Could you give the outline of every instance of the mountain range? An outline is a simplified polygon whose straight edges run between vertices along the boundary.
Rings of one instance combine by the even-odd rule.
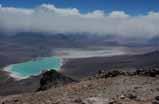
[[[16,63],[21,62],[32,59],[37,57],[41,57],[54,55],[54,51],[58,48],[79,48],[98,47],[117,46],[136,47],[144,47],[148,46],[157,47],[159,44],[159,38],[157,37],[153,37],[149,39],[139,39],[137,40],[133,38],[126,38],[121,36],[115,35],[99,35],[87,33],[64,33],[66,34],[60,33],[49,33],[31,32],[21,32],[13,35],[9,35],[4,33],[0,33],[0,58],[2,59],[0,62],[0,66],[2,67],[7,65]]]

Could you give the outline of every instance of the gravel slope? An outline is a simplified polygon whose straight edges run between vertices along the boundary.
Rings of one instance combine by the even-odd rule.
[[[157,96],[159,96],[159,78],[157,77],[137,76],[121,76],[106,78],[102,78],[96,79],[98,78],[82,80],[81,82],[72,84],[66,85],[62,87],[49,89],[49,90],[41,92],[24,94],[20,95],[16,95],[4,97],[0,97],[0,104],[158,104],[157,101]]]

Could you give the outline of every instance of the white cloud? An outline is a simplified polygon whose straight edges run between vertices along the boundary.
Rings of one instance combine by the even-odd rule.
[[[103,18],[105,16],[104,11],[98,10],[96,10],[92,12],[85,15],[84,16],[84,17],[93,18]]]
[[[115,18],[128,18],[130,16],[125,13],[126,12],[120,11],[114,11],[110,13],[110,15],[109,13],[110,17]]]
[[[77,10],[79,9],[73,8],[69,9],[71,8],[65,9],[57,8],[53,5],[49,4],[43,4],[41,5],[40,6],[36,8],[36,10],[41,11],[53,13],[57,15],[62,15],[66,16],[71,15],[80,15],[79,11]]]
[[[86,32],[95,34],[103,34],[108,35],[106,34],[120,35],[128,37],[137,37],[135,36],[144,37],[150,37],[154,36],[159,35],[159,13],[157,12],[150,12],[146,15],[132,16],[127,14],[123,11],[113,11],[110,13],[106,13],[103,11],[99,10],[95,10],[95,11],[83,14],[79,12],[79,10],[75,8],[58,8],[53,5],[49,4],[43,4],[39,6],[31,9],[18,8],[10,7],[4,7],[0,5],[0,29],[1,31],[18,32],[24,31],[53,32]]]

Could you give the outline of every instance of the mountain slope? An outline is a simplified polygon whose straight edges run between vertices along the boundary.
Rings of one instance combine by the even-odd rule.
[[[2,83],[0,83],[0,89],[4,89],[2,90],[0,90],[0,96],[13,95],[13,94],[26,93],[38,91],[49,89],[51,87],[57,87],[62,86],[66,84],[72,83],[73,82],[77,82],[77,81],[60,73],[55,71],[56,70],[49,70],[51,71],[46,71],[46,72],[39,75],[30,77],[25,79],[19,80],[18,81],[13,79],[9,79],[5,81]]]
[[[116,75],[118,76],[103,78],[105,77],[94,77],[80,81],[79,83],[74,83],[55,88],[52,88],[46,91],[45,91],[34,93],[17,95],[5,97],[1,97],[0,99],[0,103],[5,104],[157,104],[158,100],[159,90],[159,81],[158,76],[154,77],[152,77],[145,75]]]
[[[86,76],[93,75],[97,72],[102,69],[103,70],[107,71],[114,70],[129,70],[144,69],[159,68],[159,51],[154,51],[152,52],[139,55],[123,55],[119,56],[105,57],[96,57],[88,58],[72,59],[66,60],[66,61],[63,66],[63,67],[61,68],[65,70],[62,70],[64,74],[71,76],[75,78],[81,78]]]

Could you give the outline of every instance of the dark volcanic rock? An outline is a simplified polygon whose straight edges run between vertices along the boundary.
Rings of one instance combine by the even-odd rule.
[[[151,103],[153,104],[159,104],[159,102],[155,102],[157,101],[153,102]]]
[[[156,77],[158,74],[159,76],[159,70],[155,69],[151,69],[147,70],[136,70],[136,72],[133,72],[137,75],[141,75],[145,76]]]
[[[97,73],[96,78],[102,78],[115,77],[121,75],[126,75],[126,73],[121,71],[116,70],[108,72],[102,70],[101,72],[101,70]]]
[[[108,71],[101,70],[100,69],[98,73],[97,73],[95,77],[98,78],[106,78],[120,76],[120,75],[127,76],[135,76],[136,75],[140,76],[155,77],[159,75],[159,70],[157,69],[150,69],[148,70],[137,70],[133,72],[128,72],[120,71],[116,70],[107,72]]]
[[[48,71],[44,73],[43,74],[41,79],[40,80],[40,87],[37,91],[47,90],[48,89],[52,87],[56,87],[70,83],[74,82],[78,82],[69,77],[67,77],[58,72],[54,70],[49,70],[51,71]]]
[[[157,96],[156,95],[155,100],[159,101],[159,96]]]
[[[138,97],[134,94],[128,94],[128,96],[126,96],[130,99],[134,99],[133,100],[137,98]]]

